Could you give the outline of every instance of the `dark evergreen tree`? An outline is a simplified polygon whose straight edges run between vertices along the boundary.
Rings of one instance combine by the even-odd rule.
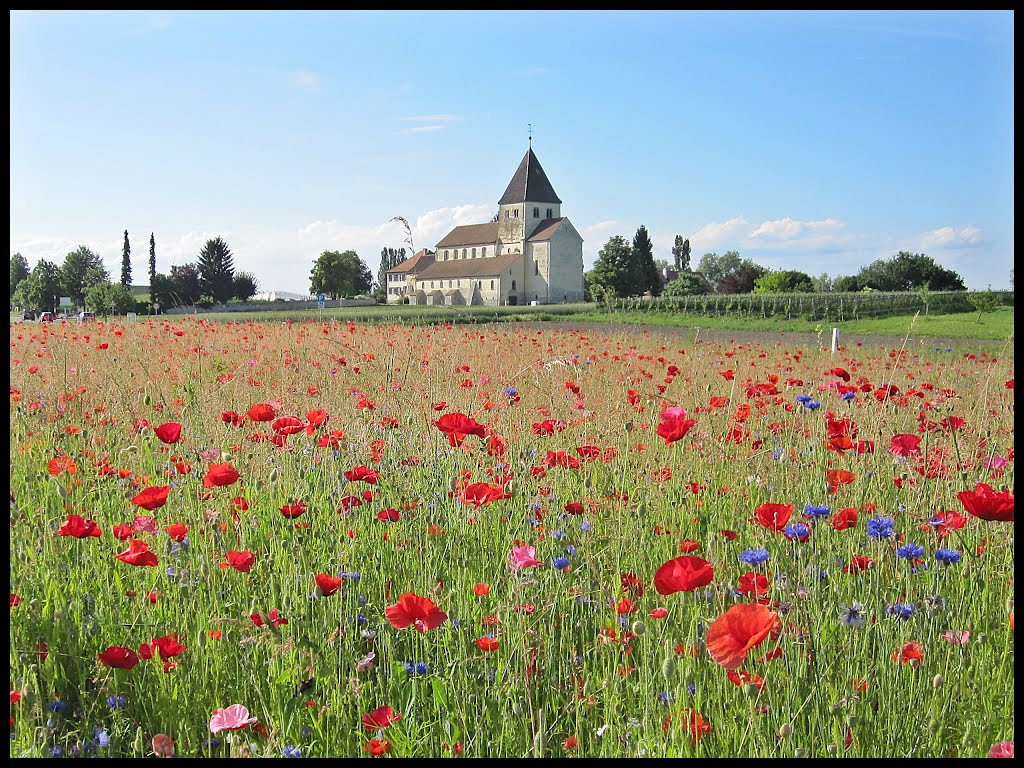
[[[130,288],[132,279],[132,272],[130,255],[131,253],[128,231],[124,230],[124,239],[122,255],[121,276],[120,284]]]
[[[645,295],[648,291],[653,295],[661,294],[662,284],[660,274],[653,255],[653,245],[645,225],[641,225],[633,238],[633,263],[637,278],[634,295]]]
[[[204,295],[209,296],[217,302],[224,303],[231,299],[234,294],[234,273],[233,258],[230,250],[222,238],[218,237],[208,240],[198,257],[197,266],[200,277],[200,286]]]
[[[151,285],[156,273],[156,263],[155,240],[154,234],[151,232],[149,258],[149,276]]]

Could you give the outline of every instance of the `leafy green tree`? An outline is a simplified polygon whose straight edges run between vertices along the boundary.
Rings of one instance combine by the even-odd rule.
[[[690,243],[688,239],[683,240],[682,236],[677,234],[675,237],[674,245],[672,251],[675,261],[675,269],[677,273],[690,272],[691,256],[691,250]]]
[[[641,225],[633,237],[633,249],[632,270],[635,274],[634,291],[635,295],[642,295],[649,291],[655,296],[661,293],[662,283],[653,254],[653,244],[645,225]]]
[[[864,288],[859,277],[855,275],[850,276],[841,276],[836,278],[834,284],[834,291],[839,292],[860,292]]]
[[[247,301],[257,293],[258,287],[258,282],[254,275],[245,271],[235,272],[233,283],[233,289],[234,297],[244,302]]]
[[[86,291],[84,307],[88,310],[103,315],[111,314],[122,315],[135,310],[136,302],[132,295],[129,287],[119,283],[115,284],[108,281],[103,281],[90,286]]]
[[[325,251],[319,256],[313,267],[310,277],[310,292],[315,293],[325,293],[335,300],[344,296],[351,296],[372,291],[373,275],[367,266],[353,250],[346,250],[345,252]]]
[[[122,255],[121,276],[121,284],[127,287],[131,287],[132,277],[131,259],[130,257],[131,251],[128,232],[126,229],[124,232],[124,239]]]
[[[826,292],[830,292],[834,290],[834,280],[826,273],[822,273],[818,277],[812,278],[814,285],[814,291],[819,293]]]
[[[632,260],[633,250],[623,237],[619,235],[613,235],[599,252],[591,273],[591,285],[601,285],[614,290],[616,296],[622,297],[634,295],[630,269]]]
[[[992,292],[990,288],[983,292],[967,293],[967,299],[978,312],[978,316],[976,322],[980,324],[982,321],[982,316],[987,313],[992,312],[1000,306],[1000,302],[998,296]]]
[[[711,286],[703,275],[699,272],[681,272],[676,278],[668,283],[663,291],[662,296],[679,296],[702,295],[708,294],[712,292]]]
[[[729,251],[720,256],[713,252],[705,254],[699,262],[698,271],[703,274],[716,294],[750,293],[753,289],[756,280],[768,270],[749,259],[743,259],[737,251]]]
[[[160,273],[156,273],[150,277],[150,295],[151,303],[160,305],[161,307],[166,308],[185,303],[178,298],[177,290],[174,283],[169,276]]]
[[[30,273],[30,269],[26,258],[20,252],[14,254],[10,260],[10,296],[13,301],[14,296],[19,284],[28,277]]]
[[[155,236],[151,232],[149,256],[149,276],[151,285],[156,273],[156,255]]]
[[[175,297],[173,302],[164,306],[189,305],[195,305],[205,293],[201,274],[199,268],[196,264],[188,263],[183,265],[172,265],[169,278],[172,285]]]
[[[878,259],[860,270],[858,275],[861,285],[881,291],[912,291],[926,285],[933,291],[962,291],[966,289],[961,276],[957,273],[942,267],[926,255],[902,251],[890,259]]]
[[[398,249],[387,247],[382,249],[381,254],[381,261],[377,276],[377,288],[386,292],[387,288],[387,271],[397,266],[406,260],[406,252],[404,247]]]
[[[807,292],[814,292],[814,280],[808,275],[800,271],[792,270],[779,270],[763,273],[755,282],[753,293],[761,294]]]
[[[62,289],[62,281],[60,267],[41,258],[32,270],[29,276],[20,283],[16,292],[16,299],[20,305],[37,309],[48,309],[55,312],[60,293]]]
[[[85,297],[85,291],[91,286],[104,281],[109,281],[110,277],[100,257],[83,244],[72,252],[67,254],[60,270],[62,295],[70,297],[74,306],[83,306]]]
[[[209,296],[218,303],[225,303],[232,298],[234,290],[234,269],[232,253],[223,239],[219,236],[207,241],[199,255],[196,265],[200,276],[200,285],[203,295]]]

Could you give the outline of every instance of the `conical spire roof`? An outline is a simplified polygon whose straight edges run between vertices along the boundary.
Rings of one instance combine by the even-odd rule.
[[[562,204],[531,147],[527,151],[513,177],[500,200],[498,205],[514,204],[526,202],[551,203]]]

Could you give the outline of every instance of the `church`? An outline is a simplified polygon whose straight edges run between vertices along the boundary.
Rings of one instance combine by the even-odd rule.
[[[437,305],[491,305],[496,306],[583,302],[583,239],[567,218],[561,215],[561,202],[533,150],[531,143],[501,198],[497,218],[489,223],[457,226],[438,242],[432,252],[424,249],[386,273],[387,303],[402,303],[406,296],[410,304]]]

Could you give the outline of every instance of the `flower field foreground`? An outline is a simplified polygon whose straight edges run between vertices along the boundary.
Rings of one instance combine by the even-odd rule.
[[[187,320],[11,327],[10,756],[579,757],[1013,757],[1013,357],[962,349],[841,348],[837,353],[783,342],[680,341],[653,333],[507,328],[372,326],[338,323],[215,323]]]

